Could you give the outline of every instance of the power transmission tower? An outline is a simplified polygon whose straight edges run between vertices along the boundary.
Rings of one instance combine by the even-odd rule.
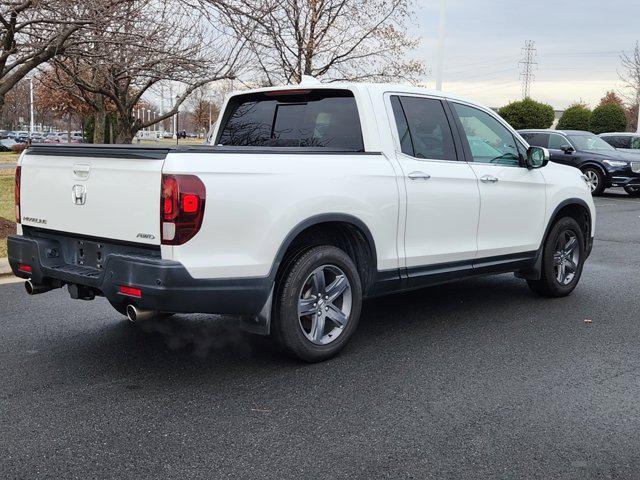
[[[536,53],[535,42],[530,40],[525,42],[525,45],[522,50],[522,59],[519,63],[521,70],[520,76],[522,80],[522,94],[523,98],[530,98],[530,93],[531,85],[535,77],[535,73],[534,72],[537,67],[537,62],[535,61]]]

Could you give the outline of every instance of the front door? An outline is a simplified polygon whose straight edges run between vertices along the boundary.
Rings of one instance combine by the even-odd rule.
[[[477,178],[481,200],[481,206],[478,230],[478,248],[477,259],[485,259],[493,257],[512,256],[537,250],[541,243],[546,213],[546,187],[543,175],[538,169],[529,170],[524,165],[525,148],[502,122],[491,113],[466,104],[451,102],[458,121],[458,126],[466,142],[465,149],[472,168]]]

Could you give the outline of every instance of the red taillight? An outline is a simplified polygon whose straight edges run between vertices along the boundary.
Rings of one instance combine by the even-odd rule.
[[[202,224],[204,213],[206,190],[204,185],[198,177],[193,175],[162,175],[161,207],[161,220],[162,244],[169,245],[180,245],[185,243],[196,235]]]
[[[120,286],[119,289],[119,293],[128,296],[137,298],[141,298],[142,296],[141,290],[137,288],[126,286]]]
[[[15,173],[15,207],[16,223],[21,223],[20,197],[21,175],[21,166],[17,166]]]
[[[18,266],[18,270],[25,273],[31,273],[32,271],[32,270],[31,266],[22,264],[19,264]]]
[[[186,213],[192,213],[197,212],[199,203],[199,196],[192,194],[187,194],[182,197],[182,211]]]

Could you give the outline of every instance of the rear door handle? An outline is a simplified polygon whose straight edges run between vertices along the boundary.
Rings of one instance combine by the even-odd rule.
[[[430,175],[424,172],[420,171],[415,171],[408,174],[408,178],[412,180],[428,180],[430,177]]]
[[[495,183],[499,181],[500,180],[496,177],[489,175],[485,175],[480,178],[481,182],[486,183]]]

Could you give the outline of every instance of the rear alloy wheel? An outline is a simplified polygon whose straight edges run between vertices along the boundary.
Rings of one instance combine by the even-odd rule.
[[[592,195],[600,195],[604,190],[604,177],[598,169],[594,167],[588,167],[583,170],[583,174],[584,174],[591,191]]]
[[[310,362],[316,362],[328,359],[335,355],[342,349],[356,329],[360,313],[362,298],[362,291],[360,279],[354,263],[344,251],[332,246],[321,246],[310,249],[291,264],[280,282],[274,319],[272,327],[274,335],[284,349],[289,353],[300,359]]]
[[[549,297],[562,297],[570,294],[576,287],[580,278],[585,258],[585,247],[584,236],[581,229],[576,220],[570,217],[563,217],[557,221],[549,233],[544,245],[543,251],[541,279],[537,280],[527,280],[529,287],[537,294]]]
[[[640,186],[627,186],[623,188],[627,194],[633,197],[640,197]]]

